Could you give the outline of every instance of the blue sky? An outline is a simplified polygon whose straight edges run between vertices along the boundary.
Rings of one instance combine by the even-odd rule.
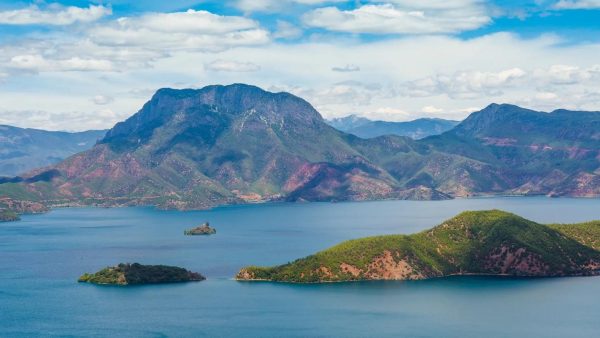
[[[189,0],[103,1],[0,1],[0,123],[59,130],[78,130],[109,127],[137,111],[156,89],[162,87],[195,88],[210,84],[241,82],[255,84],[269,90],[291,92],[307,99],[327,118],[356,114],[376,119],[405,120],[421,117],[462,118],[492,102],[507,102],[547,111],[560,108],[600,111],[600,0],[535,0],[531,1],[433,0],[379,0],[357,1],[331,0],[271,0],[193,1]]]

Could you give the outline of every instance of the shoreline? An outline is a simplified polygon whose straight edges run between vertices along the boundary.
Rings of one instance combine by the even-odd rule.
[[[222,208],[241,206],[272,205],[285,204],[289,205],[304,204],[333,204],[356,203],[382,202],[391,201],[422,202],[440,202],[458,200],[472,200],[502,198],[533,198],[556,199],[591,200],[597,199],[600,200],[600,195],[588,197],[586,196],[551,196],[544,194],[487,194],[477,195],[465,197],[456,197],[449,199],[399,199],[395,198],[383,199],[347,200],[317,201],[296,201],[274,200],[268,200],[251,202],[219,204],[212,207],[200,208],[186,208],[182,209],[174,208],[162,208],[154,204],[116,205],[109,206],[77,203],[70,204],[68,203],[52,205],[47,205],[48,211],[29,213],[23,213],[18,215],[33,215],[49,213],[53,210],[68,209],[93,208],[104,208],[108,209],[117,208],[133,208],[137,207],[144,208],[151,208],[163,211],[177,211],[181,212],[200,211],[207,211]]]
[[[572,275],[542,276],[522,276],[506,274],[473,273],[450,274],[443,276],[431,277],[420,279],[365,279],[357,280],[335,281],[304,282],[290,281],[277,281],[266,279],[239,279],[234,277],[232,280],[237,282],[274,283],[280,284],[301,285],[335,284],[353,284],[360,283],[383,282],[418,282],[465,277],[488,277],[496,279],[518,280],[535,279],[553,279],[568,278],[591,277],[600,277],[600,269],[594,273],[590,274]]]

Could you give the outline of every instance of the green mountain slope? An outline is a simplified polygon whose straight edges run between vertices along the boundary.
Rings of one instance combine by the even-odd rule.
[[[509,105],[492,105],[472,115],[449,132],[419,140],[391,135],[365,139],[339,131],[328,125],[310,103],[288,93],[272,93],[253,86],[236,84],[227,86],[210,86],[196,90],[161,89],[136,114],[112,128],[92,149],[76,154],[53,166],[29,172],[21,177],[0,180],[0,198],[7,198],[15,202],[34,201],[49,206],[82,205],[118,206],[123,205],[150,205],[172,209],[202,209],[224,204],[271,201],[326,201],[392,199],[440,199],[499,194],[542,194],[559,196],[600,197],[600,154],[599,113],[558,111],[551,113],[536,112]]]
[[[507,275],[514,276],[561,276],[592,275],[600,272],[600,252],[587,245],[591,241],[597,244],[600,222],[576,225],[545,226],[503,211],[490,211],[465,212],[432,229],[413,235],[393,235],[372,237],[348,241],[308,257],[283,265],[270,268],[246,267],[237,274],[237,280],[262,280],[292,282],[313,282],[375,280],[399,280],[422,279],[452,275],[469,274]],[[581,230],[594,228],[587,233]]]

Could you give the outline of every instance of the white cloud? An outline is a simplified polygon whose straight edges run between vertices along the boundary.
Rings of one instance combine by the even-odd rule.
[[[421,109],[422,112],[428,114],[438,114],[443,112],[444,110],[440,108],[438,108],[434,106],[428,105],[430,106],[426,106]]]
[[[72,111],[73,112],[54,113],[46,111],[36,110],[12,111],[0,111],[0,124],[6,124],[20,127],[33,128],[48,130],[73,131],[81,131],[80,126],[85,126],[85,129],[104,129],[115,124],[120,121],[123,117],[108,108],[87,113]]]
[[[563,9],[567,10],[572,9],[596,9],[600,8],[600,0],[560,0],[552,7],[555,9],[559,9],[559,10]]]
[[[10,75],[0,85],[0,100],[5,110],[16,112],[45,110],[39,113],[21,116],[0,112],[6,123],[27,126],[43,126],[47,123],[55,128],[65,128],[58,122],[62,117],[71,129],[108,128],[115,122],[111,117],[99,119],[93,114],[100,108],[90,99],[99,94],[119,98],[109,104],[118,121],[136,112],[156,89],[161,87],[192,88],[218,83],[244,82],[275,90],[286,90],[303,97],[328,118],[354,113],[373,118],[407,120],[425,116],[459,119],[493,101],[520,104],[530,108],[548,110],[559,108],[600,110],[600,79],[596,76],[600,43],[567,44],[556,36],[543,36],[525,39],[513,34],[499,33],[466,40],[445,35],[390,38],[367,42],[360,39],[339,39],[301,40],[293,43],[268,40],[265,44],[230,45],[219,49],[192,49],[176,46],[162,50],[156,47],[164,44],[159,33],[156,46],[149,41],[134,45],[104,45],[87,37],[87,27],[56,39],[54,35],[35,35],[36,39],[23,40],[16,44],[0,46],[0,72]],[[250,72],[212,71],[205,66],[216,60],[261,64],[260,75]],[[59,61],[76,58],[83,60],[106,60],[111,66],[110,71],[96,71],[83,74],[73,64]],[[343,69],[346,63],[360,65],[360,73],[347,73],[331,71],[333,65]],[[26,55],[40,56],[29,59],[38,67],[25,67],[25,59],[12,58]],[[217,40],[223,30],[211,26],[211,35]],[[64,114],[65,106],[74,113]],[[249,29],[262,29],[257,23]],[[195,35],[184,32],[181,36]]]
[[[475,29],[483,26],[491,21],[484,6],[478,0],[463,0],[461,1],[426,1],[422,2],[394,1],[397,3],[368,4],[352,10],[341,10],[336,7],[326,7],[316,9],[304,15],[303,20],[306,25],[325,29],[333,31],[355,33],[386,34],[440,34],[456,33]]]
[[[10,60],[9,66],[14,69],[36,72],[49,71],[111,71],[113,67],[111,62],[107,60],[91,59],[86,59],[78,57],[73,57],[65,59],[48,59],[41,55],[34,54],[32,55],[15,55]]]
[[[236,46],[247,46],[264,44],[269,42],[269,32],[261,28],[258,22],[244,17],[217,15],[207,11],[189,10],[185,12],[167,13],[155,13],[145,14],[139,17],[124,17],[105,25],[98,25],[89,32],[90,39],[95,43],[101,46],[124,47],[139,47],[150,50],[166,52],[171,52],[179,50],[196,50],[216,52]]]
[[[600,80],[600,65],[596,65],[582,70],[580,67],[571,65],[553,65],[546,69],[540,69],[536,70],[535,74],[537,78],[543,81],[544,80],[552,84],[573,84],[582,83],[589,80]]]
[[[92,98],[92,102],[97,105],[106,105],[114,101],[114,98],[110,96],[102,95],[97,95]]]
[[[360,67],[356,65],[352,64],[348,64],[342,67],[332,67],[332,71],[339,72],[356,72],[360,71]]]
[[[225,60],[216,60],[212,62],[205,65],[205,68],[210,71],[219,72],[254,72],[260,70],[260,66],[256,64],[249,62],[241,62]]]
[[[30,25],[34,24],[53,25],[57,26],[64,25],[70,25],[76,23],[87,23],[95,21],[105,16],[112,14],[112,8],[99,5],[91,5],[87,8],[83,8],[71,6],[67,7],[57,4],[53,4],[42,8],[34,4],[24,9],[0,11],[0,24],[13,25]]]
[[[497,96],[503,94],[502,90],[512,85],[514,81],[524,77],[527,73],[519,68],[513,68],[495,72],[467,71],[457,72],[451,75],[439,74],[409,82],[401,86],[400,93],[410,96],[423,97],[445,94],[453,98],[469,98],[478,97],[482,94],[489,96]]]
[[[412,114],[404,110],[399,108],[389,107],[382,107],[368,113],[367,115],[369,119],[377,120],[392,121],[403,121],[410,120]]]
[[[321,5],[327,3],[345,2],[348,0],[237,0],[236,7],[246,12],[273,12],[282,10],[292,4],[311,5]]]
[[[286,21],[281,20],[277,20],[277,30],[273,33],[273,37],[277,39],[293,39],[301,37],[303,33],[301,29],[294,25]]]
[[[137,17],[125,17],[59,34],[36,34],[31,37],[0,45],[0,73],[25,72],[39,73],[48,72],[75,71],[124,71],[141,68],[149,68],[158,60],[170,57],[175,52],[219,52],[233,47],[263,45],[270,41],[269,32],[261,28],[258,22],[244,17],[216,15],[205,11],[189,10],[185,12],[166,13],[150,13]]]

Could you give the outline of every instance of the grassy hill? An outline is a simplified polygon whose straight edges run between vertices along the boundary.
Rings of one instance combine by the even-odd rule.
[[[284,265],[269,268],[252,266],[242,269],[236,277],[240,280],[263,280],[289,282],[318,282],[372,280],[399,280],[422,279],[460,274],[480,274],[522,276],[571,276],[596,274],[600,268],[600,252],[596,250],[600,236],[600,222],[569,225],[542,225],[504,211],[492,210],[488,211],[465,212],[429,230],[412,235],[397,235],[379,236],[347,241],[326,250]]]

